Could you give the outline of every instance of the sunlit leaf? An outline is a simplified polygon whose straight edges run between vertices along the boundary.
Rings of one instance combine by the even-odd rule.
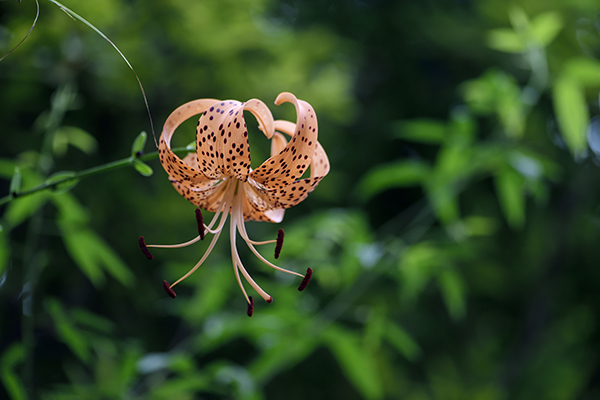
[[[400,353],[410,361],[414,361],[420,357],[422,353],[422,350],[418,343],[399,325],[391,321],[386,321],[384,332],[386,340]]]
[[[600,86],[600,62],[587,58],[580,57],[568,60],[565,64],[563,74],[585,86]]]
[[[466,310],[466,286],[461,276],[454,269],[442,269],[437,278],[442,295],[450,316],[455,320],[461,319],[465,316]]]
[[[563,26],[563,22],[559,13],[554,11],[550,11],[538,15],[532,19],[530,26],[532,34],[539,43],[543,46],[549,45],[555,38],[561,30]]]
[[[487,39],[487,43],[489,47],[495,50],[511,53],[520,53],[526,51],[526,46],[518,34],[511,29],[503,28],[488,31]]]
[[[568,147],[574,155],[579,155],[586,149],[586,130],[589,119],[589,114],[584,93],[581,87],[574,79],[565,75],[561,75],[556,81],[553,88],[553,96],[554,108],[563,137]]]
[[[418,185],[427,177],[430,171],[430,167],[425,162],[407,160],[409,161],[401,161],[390,164],[378,166],[372,169],[361,181],[358,188],[358,194],[364,201],[381,192],[394,187],[402,187]]]
[[[439,144],[443,142],[446,135],[446,124],[442,121],[427,119],[416,119],[414,120],[402,121],[395,124],[395,136],[402,139],[417,142],[431,144]]]
[[[354,385],[359,392],[367,399],[381,399],[383,395],[379,372],[377,370],[375,361],[370,355],[361,345],[357,336],[351,332],[338,326],[330,326],[323,334],[324,340],[335,356],[342,370],[345,374],[349,382]]]
[[[495,178],[496,188],[500,205],[503,212],[510,226],[514,229],[520,229],[523,225],[525,221],[525,204],[524,181],[523,176],[511,168],[504,168]]]
[[[25,359],[26,355],[25,345],[17,343],[3,350],[3,354],[0,360],[0,376],[4,385],[4,387],[10,397],[11,400],[24,400],[28,399],[27,393],[21,378],[22,375],[17,366]]]
[[[61,126],[55,132],[52,145],[54,153],[58,156],[62,156],[66,153],[68,145],[70,145],[80,150],[87,155],[94,153],[97,147],[97,141],[92,135],[80,128],[72,126]]]
[[[19,225],[38,211],[42,207],[45,205],[49,197],[48,192],[41,192],[35,193],[10,202],[4,216],[4,220],[7,226],[7,229],[11,229]]]
[[[75,326],[60,302],[56,299],[47,299],[46,307],[49,313],[53,318],[58,334],[62,340],[81,361],[85,363],[90,359],[91,355],[89,345],[85,337]]]

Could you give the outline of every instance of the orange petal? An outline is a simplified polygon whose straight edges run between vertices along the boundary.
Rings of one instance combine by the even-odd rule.
[[[278,223],[283,219],[284,211],[283,209],[276,209],[272,207],[271,200],[265,194],[249,181],[243,185],[244,194],[243,209],[245,221],[251,220],[260,221],[273,222]]]
[[[251,99],[246,102],[244,106],[244,110],[250,111],[256,118],[259,124],[259,128],[265,135],[269,139],[273,138],[274,130],[273,123],[274,123],[272,114],[266,105],[261,101],[257,99]]]
[[[165,122],[160,139],[159,148],[160,161],[164,168],[171,178],[180,182],[192,183],[196,184],[208,181],[206,176],[201,173],[198,169],[187,164],[171,151],[170,142],[175,129],[183,122],[193,116],[202,113],[212,104],[219,100],[211,99],[200,99],[183,104],[172,112]]]
[[[274,156],[278,154],[284,149],[287,144],[287,141],[283,135],[277,132],[276,132],[272,138],[271,143],[271,156]]]
[[[297,100],[295,96],[290,93],[283,92],[278,96],[275,103],[279,105],[285,102],[290,102],[296,107],[297,117],[297,121],[295,125],[295,133],[288,144],[277,154],[271,157],[255,170],[251,173],[251,177],[258,183],[269,189],[281,188],[293,182],[302,176],[304,172],[311,162],[314,151],[317,145],[318,130],[316,114],[308,102]]]
[[[328,158],[321,144],[317,141],[317,145],[313,154],[310,167],[311,169],[311,178],[320,176],[322,177],[326,175],[329,171],[330,166]],[[274,130],[282,132],[290,136],[293,136],[295,130],[295,126],[292,122],[281,120],[275,120],[274,123]]]
[[[268,136],[273,136],[273,118],[264,104],[258,100],[254,99],[246,103],[229,100],[213,104],[201,117],[197,129],[197,151],[200,168],[203,174],[213,179],[218,179],[222,177],[234,177],[245,183],[250,170],[250,151],[248,139],[248,134],[243,112],[246,108],[255,115],[259,123],[259,127]]]
[[[193,204],[201,208],[210,212],[216,212],[221,206],[225,192],[225,181],[207,187],[206,185],[200,184],[183,184],[171,178],[169,179],[177,191],[185,198]],[[229,213],[229,210],[224,211]]]

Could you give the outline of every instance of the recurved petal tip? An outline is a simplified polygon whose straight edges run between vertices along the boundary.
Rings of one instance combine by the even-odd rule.
[[[146,257],[147,259],[152,260],[153,258],[153,256],[148,249],[145,243],[144,237],[142,236],[140,236],[138,240],[138,241],[140,248]]]
[[[250,295],[249,298],[250,301],[247,306],[247,314],[250,318],[253,314],[254,306],[254,301],[252,297]]]
[[[164,288],[166,292],[171,298],[175,299],[177,295],[176,294],[169,284],[166,280],[164,280],[163,285]]]
[[[303,291],[307,286],[312,276],[312,269],[309,267],[307,270],[303,280],[298,288],[298,291]]]

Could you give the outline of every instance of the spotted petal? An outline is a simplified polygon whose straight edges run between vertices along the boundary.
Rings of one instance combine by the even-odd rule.
[[[191,117],[202,113],[218,100],[212,99],[199,99],[184,104],[171,113],[164,125],[160,139],[159,148],[160,161],[170,178],[184,184],[200,184],[207,183],[210,178],[203,174],[198,168],[186,163],[175,154],[171,150],[170,142],[176,128],[183,122]]]
[[[275,103],[279,105],[285,102],[290,102],[296,107],[297,117],[297,121],[295,126],[296,130],[290,141],[280,153],[271,157],[250,174],[253,180],[267,189],[280,189],[301,177],[306,169],[309,165],[317,144],[317,122],[316,115],[309,103],[298,99],[290,93],[283,92],[278,96]]]
[[[255,98],[245,103],[229,100],[215,103],[201,116],[197,128],[197,151],[199,167],[203,174],[212,179],[220,179],[224,177],[234,177],[242,182],[246,182],[250,169],[250,152],[247,129],[243,113],[244,110],[248,110],[255,115],[259,123],[259,127],[265,134],[269,138],[273,136],[273,117],[264,103]]]

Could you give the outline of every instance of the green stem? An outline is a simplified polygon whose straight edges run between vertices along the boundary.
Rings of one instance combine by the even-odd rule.
[[[82,179],[97,174],[131,166],[134,159],[136,158],[142,161],[146,161],[158,158],[159,153],[156,151],[145,155],[133,156],[98,166],[87,169],[61,179],[50,182],[47,181],[31,189],[16,193],[12,193],[0,199],[0,206],[16,199],[41,191],[53,188],[60,184],[77,179]],[[174,153],[182,152],[189,152],[190,148],[185,147],[171,149]]]

